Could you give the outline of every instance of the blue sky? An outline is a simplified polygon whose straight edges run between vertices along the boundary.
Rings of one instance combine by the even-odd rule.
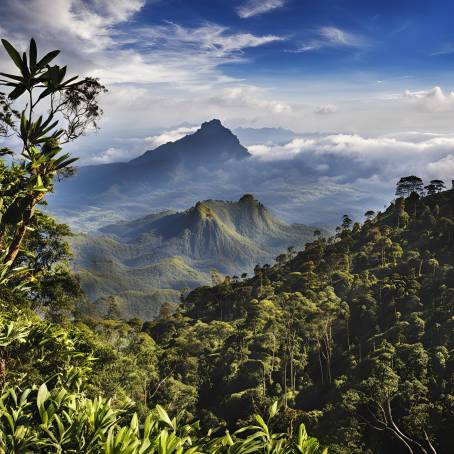
[[[422,82],[428,79],[443,79],[454,66],[454,35],[452,24],[453,3],[448,1],[431,2],[414,0],[378,1],[301,0],[239,1],[197,1],[168,0],[146,5],[135,18],[138,23],[150,26],[162,24],[167,21],[189,28],[197,28],[204,24],[217,24],[226,28],[226,33],[242,32],[260,36],[274,35],[282,40],[259,46],[242,49],[245,61],[241,64],[225,64],[222,71],[233,77],[262,80],[269,82],[318,76],[325,78],[332,73],[356,76],[360,73],[381,76],[383,81],[406,76]],[[269,10],[254,14],[254,5],[257,9],[269,2]]]
[[[431,164],[446,177],[454,173],[453,137],[454,97],[454,31],[452,25],[453,1],[387,0],[93,0],[53,0],[51,10],[48,0],[1,0],[0,34],[24,49],[33,35],[43,51],[59,47],[62,51],[60,62],[70,65],[70,72],[98,77],[110,89],[102,104],[105,113],[99,133],[85,137],[70,149],[80,156],[82,163],[99,163],[130,159],[164,141],[177,139],[210,118],[218,118],[229,127],[286,127],[299,133],[316,132],[323,138],[330,134],[336,137],[330,149],[356,154],[364,160],[385,153],[399,154],[396,150],[414,147],[428,159],[421,164],[427,170]],[[283,150],[276,144],[261,143],[255,149],[260,155],[275,158],[302,153],[309,146],[294,144]],[[321,154],[327,141],[310,145]],[[8,69],[7,59],[1,58],[0,69]]]

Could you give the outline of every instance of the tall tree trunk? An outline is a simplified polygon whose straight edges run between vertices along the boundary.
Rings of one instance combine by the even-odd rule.
[[[411,452],[413,452],[409,446],[411,444],[415,445],[424,454],[428,454],[426,449],[416,440],[412,438],[406,434],[398,427],[393,418],[390,399],[388,398],[386,402],[386,410],[388,422],[390,424],[390,428],[404,443]]]
[[[321,380],[322,386],[324,383],[324,376],[322,360],[321,353],[321,346],[319,341],[318,343],[318,350],[319,364],[321,376]]]
[[[287,392],[287,360],[284,365],[284,406],[285,410],[288,406],[288,402],[287,401],[288,397]]]
[[[28,226],[33,215],[33,211],[36,205],[44,198],[45,194],[46,193],[42,192],[35,195],[29,195],[30,201],[27,210],[26,215],[19,225],[14,235],[11,243],[8,248],[8,252],[6,257],[3,262],[11,267],[12,267],[17,256],[19,252],[24,239],[25,238],[27,226]]]
[[[12,267],[16,258],[18,254],[22,243],[25,237],[26,229],[27,225],[26,221],[22,221],[16,231],[14,238],[8,249],[8,252],[5,259],[5,263],[10,265]]]

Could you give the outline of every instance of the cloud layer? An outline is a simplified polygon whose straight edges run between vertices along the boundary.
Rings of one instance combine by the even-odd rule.
[[[242,18],[248,18],[265,13],[269,12],[273,10],[285,6],[285,0],[248,0],[236,9],[238,15]]]
[[[306,52],[317,51],[326,48],[363,48],[369,46],[369,41],[363,36],[332,26],[324,26],[317,29],[312,38],[293,51],[297,53],[302,52]]]
[[[416,174],[427,182],[433,179],[443,179],[450,188],[454,173],[454,134],[405,133],[367,137],[357,134],[310,134],[302,135],[284,144],[260,143],[248,147],[252,157],[242,162],[232,161],[215,170],[202,167],[176,170],[169,184],[148,190],[144,189],[140,200],[134,200],[134,213],[124,212],[123,216],[135,216],[155,210],[168,208],[185,209],[200,200],[211,198],[236,200],[244,193],[252,193],[282,218],[290,222],[300,222],[335,226],[346,212],[356,220],[362,220],[366,209],[380,210],[393,199],[395,184],[401,176]],[[192,131],[196,127],[184,126],[149,137],[135,145],[145,146],[158,145]],[[105,162],[110,158],[123,160],[129,153],[110,147],[97,162]],[[128,202],[119,200],[119,205],[126,206]]]

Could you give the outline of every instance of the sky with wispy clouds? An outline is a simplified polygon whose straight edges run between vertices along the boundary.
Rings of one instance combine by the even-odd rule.
[[[99,133],[85,137],[71,149],[87,164],[127,160],[168,140],[177,139],[208,119],[219,118],[229,127],[284,127],[300,133],[317,132],[321,136],[313,142],[297,139],[288,144],[255,143],[249,150],[261,160],[285,160],[308,155],[346,157],[357,162],[377,165],[368,177],[387,184],[406,163],[417,162],[428,176],[438,172],[447,178],[454,174],[454,92],[454,30],[452,26],[453,2],[448,0],[433,2],[421,0],[53,0],[0,0],[0,34],[24,49],[33,35],[42,51],[61,48],[60,62],[69,65],[71,73],[98,77],[110,90],[101,102],[105,113]],[[1,54],[0,69],[9,69],[7,59]]]

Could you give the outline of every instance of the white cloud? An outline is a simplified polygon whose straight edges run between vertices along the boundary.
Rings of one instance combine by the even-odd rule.
[[[91,1],[75,0],[52,0],[51,8],[47,0],[15,0],[2,5],[2,25],[9,36],[25,44],[31,34],[40,40],[44,40],[53,46],[56,42],[64,47],[72,45],[71,53],[90,53],[104,49],[114,44],[114,27],[120,23],[128,20],[144,6],[146,0],[95,0]],[[48,41],[53,40],[52,44]]]
[[[92,157],[88,163],[95,164],[105,164],[115,162],[122,162],[131,159],[131,158],[124,149],[121,149],[113,147],[109,147],[109,148],[98,154]]]
[[[445,43],[442,47],[435,51],[430,54],[432,56],[436,56],[449,55],[454,53],[454,44],[452,43]]]
[[[335,27],[322,27],[319,31],[321,37],[322,37],[328,42],[334,45],[339,45],[346,46],[357,47],[361,46],[365,44],[365,39],[360,36],[340,29]]]
[[[313,111],[317,114],[322,115],[328,115],[334,113],[338,110],[337,106],[333,104],[327,104],[326,105],[315,107],[317,108]]]
[[[284,145],[254,145],[248,149],[255,158],[263,161],[302,160],[308,165],[324,172],[329,168],[339,179],[348,177],[350,182],[362,178],[377,175],[384,181],[393,181],[400,176],[411,174],[421,175],[427,179],[440,178],[450,181],[454,172],[454,135],[413,134],[405,133],[392,136],[363,137],[357,134],[334,134],[311,138],[300,137]]]
[[[292,107],[288,104],[283,102],[271,100],[265,100],[261,98],[260,91],[257,87],[251,86],[238,86],[224,89],[220,94],[219,99],[226,104],[235,105],[239,105],[243,108],[248,107],[254,109],[259,109],[265,112],[273,113],[278,115],[283,114],[288,114],[292,112]]]
[[[130,80],[145,84],[145,81],[171,84],[196,90],[207,84],[232,83],[236,80],[226,76],[218,67],[228,63],[238,63],[246,61],[245,50],[283,40],[283,38],[275,35],[256,35],[249,33],[235,32],[226,27],[211,23],[192,28],[185,27],[169,22],[162,25],[149,27],[142,27],[135,30],[135,44],[138,50],[128,52],[134,55],[122,56],[109,55],[109,66],[105,67],[106,77],[121,78],[123,74],[127,74]],[[125,60],[130,68],[125,71],[124,64]]]
[[[316,36],[296,49],[290,52],[307,52],[319,50],[325,48],[343,47],[350,48],[361,48],[369,46],[369,41],[364,36],[343,30],[339,28],[331,26],[317,28]]]
[[[236,10],[238,15],[242,18],[248,18],[271,11],[278,8],[285,6],[285,0],[247,0],[243,5],[239,6]]]
[[[428,164],[428,171],[433,175],[445,175],[447,185],[445,186],[450,187],[449,181],[448,179],[454,180],[454,154],[450,154],[442,158],[437,161],[432,162]]]
[[[278,35],[257,35],[246,32],[237,32],[217,24],[209,23],[191,28],[168,22],[161,25],[141,27],[132,22],[133,17],[145,6],[145,0],[56,0],[52,2],[52,14],[49,14],[49,4],[47,0],[15,0],[3,5],[0,25],[4,30],[1,35],[11,40],[19,47],[27,47],[29,36],[35,36],[41,51],[46,51],[57,46],[61,49],[65,64],[83,74],[89,74],[102,79],[104,84],[164,84],[173,88],[190,88],[194,90],[203,85],[235,82],[225,75],[219,67],[224,64],[246,61],[245,50],[282,40]],[[4,68],[2,60],[0,67]]]
[[[164,131],[158,135],[154,136],[146,137],[145,142],[149,143],[152,147],[157,147],[166,143],[176,141],[187,135],[194,133],[199,127],[195,126],[196,127],[180,127],[172,130],[168,130]]]
[[[255,36],[249,33],[231,33],[228,28],[215,24],[209,24],[193,29],[183,27],[170,22],[167,26],[158,27],[149,29],[149,36],[156,39],[163,40],[168,44],[185,43],[210,51],[214,56],[221,57],[228,55],[232,52],[237,52],[249,47],[255,47],[275,41],[283,39],[274,35]]]
[[[431,112],[437,112],[451,110],[454,106],[454,93],[452,92],[445,94],[439,86],[436,86],[429,90],[414,91],[406,90],[402,96],[405,99],[410,101],[416,107],[423,110]]]

